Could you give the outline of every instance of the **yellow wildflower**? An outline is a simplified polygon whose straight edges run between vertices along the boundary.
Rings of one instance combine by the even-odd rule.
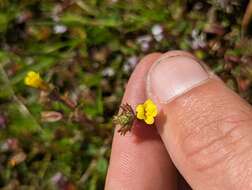
[[[40,88],[44,86],[44,82],[40,76],[40,74],[36,72],[32,71],[29,71],[26,76],[24,82],[27,86],[30,86],[34,88]]]
[[[151,99],[149,99],[145,101],[144,104],[140,104],[136,107],[137,117],[138,119],[143,120],[144,120],[146,124],[150,125],[154,123],[154,118],[157,114],[157,107],[153,102]]]

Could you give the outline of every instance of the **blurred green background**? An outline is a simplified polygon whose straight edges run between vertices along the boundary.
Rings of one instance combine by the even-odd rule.
[[[125,86],[130,74],[140,59],[146,54],[157,51],[163,52],[174,49],[188,50],[208,63],[209,67],[225,81],[227,85],[252,104],[252,66],[251,9],[248,0],[211,0],[207,1],[191,0],[52,0],[0,0],[0,189],[7,190],[16,189],[20,190],[51,189],[70,190],[81,189],[90,190],[103,189],[108,163],[113,132],[112,117],[117,111]],[[39,72],[44,80],[54,85],[60,94],[66,101],[62,102],[42,91],[25,86],[23,81],[26,73],[31,70]],[[70,106],[65,103],[69,102]]]

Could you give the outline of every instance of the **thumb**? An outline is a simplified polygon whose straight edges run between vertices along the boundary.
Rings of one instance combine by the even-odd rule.
[[[252,189],[252,111],[251,106],[229,89],[215,76],[207,71],[197,59],[187,53],[177,51],[173,51],[165,54],[152,65],[147,77],[147,95],[159,106],[159,114],[156,120],[156,124],[161,137],[173,161],[178,169],[193,189],[202,189],[206,190],[211,189]]]

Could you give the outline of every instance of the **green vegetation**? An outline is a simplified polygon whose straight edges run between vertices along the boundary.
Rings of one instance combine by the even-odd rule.
[[[174,49],[188,50],[204,61],[234,90],[252,104],[252,43],[251,32],[249,24],[241,27],[248,0],[214,0],[210,1],[184,0],[157,0],[153,1],[143,0],[42,0],[0,0],[0,188],[4,190],[18,189],[25,190],[46,189],[44,190],[57,189],[68,190],[81,189],[90,190],[103,189],[110,152],[110,147],[113,135],[112,117],[117,111],[124,91],[124,87],[136,63],[146,54],[157,51],[163,52]],[[54,85],[63,100],[42,91],[25,86],[24,77],[30,69],[39,72],[44,80]],[[250,23],[249,15],[245,23]]]

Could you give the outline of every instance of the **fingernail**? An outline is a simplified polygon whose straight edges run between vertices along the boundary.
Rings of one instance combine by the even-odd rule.
[[[149,97],[160,103],[165,103],[170,101],[174,98],[182,94],[199,85],[208,79],[209,75],[198,61],[188,56],[177,56],[161,58],[154,63],[149,72],[147,78],[147,93]]]

